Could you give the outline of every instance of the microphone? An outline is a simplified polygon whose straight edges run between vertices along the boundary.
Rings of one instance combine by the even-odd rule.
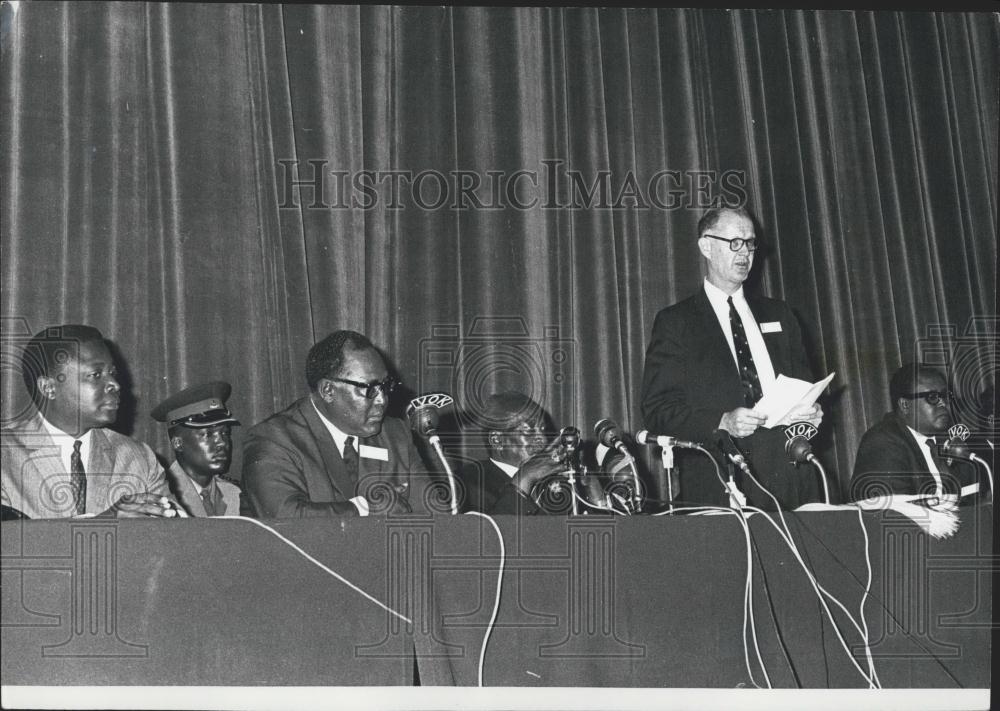
[[[966,442],[959,440],[950,440],[937,445],[939,455],[949,459],[949,465],[951,459],[960,459],[969,461],[973,461],[974,454]]]
[[[438,456],[446,472],[450,494],[450,508],[453,515],[458,514],[457,490],[453,471],[444,455],[437,429],[440,419],[440,410],[453,403],[453,398],[445,393],[432,393],[414,398],[409,404],[406,411],[408,421],[412,430],[422,437],[426,437]]]
[[[580,442],[580,431],[575,427],[569,426],[561,429],[557,439],[556,447],[552,451],[551,457],[554,462],[562,461],[567,462],[579,448]]]
[[[830,504],[829,488],[825,470],[818,458],[813,454],[810,440],[817,434],[818,429],[809,423],[800,421],[792,423],[783,429],[786,437],[785,450],[791,464],[797,465],[801,463],[809,462],[817,469],[823,489],[825,503]]]
[[[796,464],[803,463],[815,459],[812,450],[810,441],[818,432],[817,428],[806,422],[794,422],[783,429],[786,437],[785,450],[791,463]]]
[[[654,444],[663,448],[676,447],[696,449],[702,447],[699,443],[676,438],[672,436],[660,435],[651,434],[648,430],[642,430],[636,434],[636,440],[640,445]]]
[[[440,421],[440,410],[453,403],[453,399],[445,393],[432,393],[414,398],[407,407],[406,413],[411,429],[422,437],[427,437],[433,439],[437,438],[437,427]]]
[[[595,436],[601,444],[609,448],[614,448],[624,456],[631,470],[633,479],[632,504],[634,508],[633,512],[638,512],[641,505],[640,494],[640,480],[634,459],[622,439],[623,435],[617,424],[611,419],[606,418],[597,422],[594,427]]]
[[[630,456],[627,448],[623,440],[623,436],[622,432],[618,426],[613,420],[606,418],[597,422],[594,426],[594,434],[599,443],[610,449],[615,449],[626,456]]]
[[[949,439],[937,446],[939,456],[946,457],[949,467],[952,463],[952,459],[960,459],[972,461],[973,453],[967,443],[971,433],[968,427],[960,422],[951,426],[948,430]]]
[[[726,429],[718,429],[713,432],[713,437],[720,448],[727,457],[743,471],[749,474],[749,469],[745,457],[733,440],[731,435]]]

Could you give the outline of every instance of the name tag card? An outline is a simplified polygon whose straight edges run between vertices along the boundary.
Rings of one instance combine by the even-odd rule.
[[[762,334],[771,333],[782,332],[781,322],[764,322],[759,324],[759,327]]]
[[[961,489],[961,496],[964,497],[979,492],[979,482],[964,486]]]
[[[372,459],[387,462],[389,461],[388,450],[384,448],[369,446],[364,444],[360,444],[359,449],[359,456],[362,458]]]

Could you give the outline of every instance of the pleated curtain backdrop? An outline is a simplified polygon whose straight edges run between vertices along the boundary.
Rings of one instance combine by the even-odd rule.
[[[92,323],[116,344],[126,367],[130,399],[118,425],[166,454],[166,438],[147,414],[160,397],[193,382],[222,377],[234,384],[233,409],[248,426],[304,394],[303,360],[311,343],[337,327],[361,330],[387,352],[411,391],[445,388],[471,408],[494,388],[517,385],[543,401],[559,424],[589,425],[605,415],[637,430],[643,357],[655,312],[701,287],[694,225],[711,200],[744,200],[760,222],[761,249],[751,287],[791,303],[804,323],[816,375],[838,372],[827,406],[823,459],[846,481],[861,433],[888,408],[888,375],[938,327],[996,316],[998,84],[1000,29],[997,14],[619,9],[534,9],[101,3],[22,3],[6,15],[2,43],[2,278],[4,417],[24,406],[14,355],[19,336],[63,321]]]

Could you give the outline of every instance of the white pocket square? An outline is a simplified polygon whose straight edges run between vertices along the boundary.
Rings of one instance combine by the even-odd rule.
[[[761,333],[773,333],[782,331],[781,322],[764,322],[759,324]]]

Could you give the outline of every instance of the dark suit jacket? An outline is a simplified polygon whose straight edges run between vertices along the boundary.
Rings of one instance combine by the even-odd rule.
[[[646,427],[652,432],[699,442],[722,457],[711,437],[724,413],[744,405],[742,385],[730,348],[704,289],[700,289],[694,296],[660,311],[656,317],[646,355],[642,393],[642,411]],[[785,437],[781,428],[761,429],[737,443],[747,453],[752,472],[778,499],[786,509],[819,499],[820,483],[814,468],[805,464],[797,468],[788,463],[783,451]],[[799,324],[788,306],[781,300],[747,297],[748,304],[758,323],[779,322],[781,331],[762,334],[776,374],[811,381]],[[704,505],[729,505],[710,461],[698,452],[676,450],[676,464],[680,472],[679,500]],[[773,502],[751,483],[737,481],[751,504],[773,510]]]
[[[360,456],[358,483],[353,482],[345,470],[343,461],[334,441],[307,396],[250,429],[244,444],[243,480],[248,499],[259,517],[276,518],[354,515],[356,511],[350,499],[360,494],[367,498],[373,515],[387,512],[394,498],[402,498],[413,511],[429,511],[426,501],[429,476],[413,442],[410,431],[403,422],[395,418],[386,417],[379,435],[359,440],[359,444],[386,450],[388,461]]]
[[[458,494],[461,512],[474,511],[486,513],[491,512],[494,505],[504,492],[506,487],[510,486],[511,478],[490,459],[486,458],[481,460],[469,462],[462,467],[456,474],[460,488]]]
[[[889,412],[865,433],[859,446],[850,486],[850,500],[857,501],[877,495],[890,493],[911,495],[918,494],[934,494],[936,486],[934,479],[928,468],[922,451],[903,420],[893,412]],[[973,463],[956,460],[949,466],[945,461],[937,459],[938,467],[945,493],[960,495],[961,488],[979,482],[980,492],[959,498],[961,504],[974,503],[988,492],[988,484],[980,479],[981,472]]]

